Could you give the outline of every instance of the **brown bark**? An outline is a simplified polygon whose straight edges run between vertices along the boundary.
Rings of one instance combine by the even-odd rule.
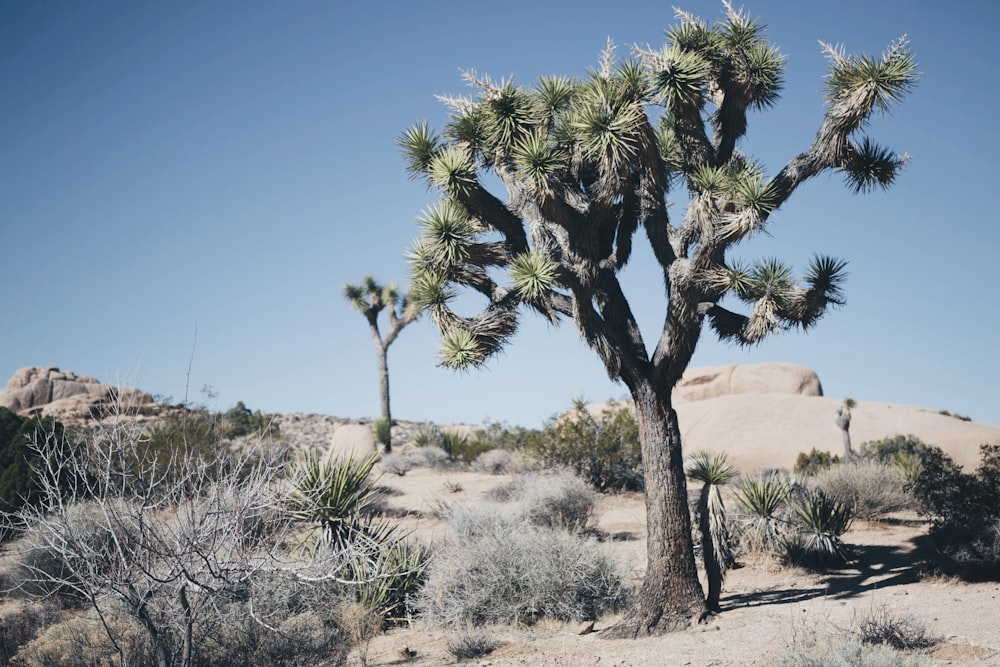
[[[649,386],[642,386],[633,391],[639,427],[644,470],[647,532],[647,567],[641,588],[632,607],[620,623],[604,633],[610,637],[636,637],[654,635],[685,629],[704,619],[708,612],[696,568],[691,535],[691,526],[678,420],[668,396],[659,396]]]

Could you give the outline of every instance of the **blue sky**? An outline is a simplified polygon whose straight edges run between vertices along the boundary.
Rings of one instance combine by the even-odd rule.
[[[56,366],[112,382],[122,378],[154,394],[201,401],[205,384],[215,389],[211,407],[226,408],[241,400],[254,409],[364,417],[379,412],[374,352],[364,320],[341,297],[343,285],[370,273],[380,280],[406,282],[405,250],[417,235],[416,216],[437,198],[421,183],[408,180],[394,141],[414,121],[442,127],[448,112],[433,96],[470,93],[458,76],[461,67],[530,85],[541,74],[584,75],[610,36],[623,55],[633,43],[658,45],[674,17],[669,3],[637,1],[379,2],[12,2],[0,3],[0,283],[5,287],[0,342],[0,383],[24,365]],[[808,334],[791,332],[748,351],[703,337],[693,365],[778,361],[804,364],[817,370],[827,395],[945,409],[1000,424],[996,252],[1000,249],[997,110],[995,33],[1000,7],[987,0],[967,0],[947,6],[912,0],[813,2],[762,0],[747,5],[788,59],[784,95],[774,110],[753,116],[743,149],[763,160],[772,174],[811,141],[823,111],[820,87],[826,63],[817,40],[876,55],[905,32],[924,74],[913,95],[890,116],[873,121],[869,134],[914,159],[892,190],[853,196],[835,174],[809,181],[772,219],[771,233],[741,247],[743,257],[777,256],[802,269],[816,250],[849,259],[848,302]],[[409,327],[389,351],[394,417],[477,423],[489,420],[536,427],[579,395],[594,401],[623,396],[569,322],[556,329],[528,314],[514,343],[485,369],[461,375],[437,367],[437,334],[428,320]],[[650,345],[662,318],[660,279],[642,254],[628,267],[626,279]],[[703,19],[721,16],[721,2],[698,0],[680,5]]]

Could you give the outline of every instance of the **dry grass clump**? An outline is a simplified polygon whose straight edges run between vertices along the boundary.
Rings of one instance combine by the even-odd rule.
[[[904,473],[896,466],[877,461],[867,460],[860,460],[834,465],[818,472],[809,485],[821,491],[827,496],[850,507],[855,517],[866,520],[876,520],[888,514],[913,507],[914,503],[912,495],[905,490],[906,480]]]
[[[896,612],[883,605],[876,607],[854,622],[855,630],[853,634],[861,643],[869,645],[884,645],[902,651],[922,650],[930,647],[937,643],[937,639],[931,636],[924,624],[908,613]]]
[[[448,638],[447,647],[449,653],[460,660],[468,660],[482,657],[494,651],[498,646],[498,642],[492,634],[480,630],[466,629],[459,634]]]
[[[620,608],[624,601],[623,577],[617,565],[601,545],[565,528],[534,524],[524,515],[508,507],[479,503],[455,508],[447,514],[449,532],[436,547],[417,606],[432,623],[455,627],[481,626],[487,624],[530,624],[543,617],[561,620],[593,620],[603,613]]]
[[[824,644],[809,644],[802,646],[798,645],[790,647],[782,654],[774,658],[770,667],[932,667],[934,663],[928,657],[918,654],[907,654],[885,646],[868,646],[855,639],[843,638]]]

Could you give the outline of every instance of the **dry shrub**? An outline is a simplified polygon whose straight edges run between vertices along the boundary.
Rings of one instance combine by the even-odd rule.
[[[523,474],[489,492],[489,497],[507,504],[509,510],[522,516],[534,525],[555,528],[563,528],[573,531],[583,531],[588,529],[593,519],[594,503],[594,492],[589,485],[569,470],[550,470]]]
[[[885,645],[901,651],[922,650],[932,646],[938,641],[929,634],[925,625],[910,614],[893,611],[883,605],[874,608],[868,613],[854,622],[856,629],[853,634],[862,644],[875,645]]]
[[[449,638],[447,644],[448,652],[460,660],[468,660],[482,657],[494,651],[498,645],[496,638],[489,633],[479,630],[467,629],[457,635]]]
[[[90,667],[94,665],[142,665],[153,664],[151,648],[145,632],[136,622],[123,615],[108,615],[105,619],[118,644],[118,650],[111,642],[100,620],[92,613],[71,618],[63,622],[50,626],[36,638],[21,648],[9,663],[13,667]]]
[[[417,605],[431,622],[456,627],[489,624],[529,624],[543,617],[561,620],[583,620],[596,618],[602,613],[619,608],[625,600],[621,572],[602,545],[567,530],[532,524],[521,514],[486,504],[473,504],[453,509],[447,517],[450,531],[436,549]]]
[[[810,486],[823,492],[826,496],[844,504],[849,507],[857,518],[868,520],[875,520],[894,512],[910,508],[915,504],[912,495],[905,490],[906,480],[902,471],[895,466],[877,461],[859,460],[832,466],[817,473]]]
[[[362,665],[366,665],[368,650],[371,641],[382,629],[384,622],[384,616],[369,605],[351,600],[346,600],[337,605],[336,613],[337,618],[351,645],[357,649],[359,660]]]
[[[53,600],[46,600],[41,602],[31,602],[9,601],[0,608],[0,664],[7,664],[20,648],[37,637],[40,632],[60,619],[61,615],[61,608]]]
[[[772,660],[769,667],[932,667],[933,663],[926,656],[907,654],[885,646],[868,646],[855,639],[842,638],[831,642],[822,644],[812,643],[791,646]]]
[[[471,464],[471,469],[476,472],[498,475],[516,473],[525,469],[526,465],[521,454],[504,449],[491,449],[479,455]]]

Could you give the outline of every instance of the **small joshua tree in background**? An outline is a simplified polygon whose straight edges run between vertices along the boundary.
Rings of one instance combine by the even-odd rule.
[[[851,418],[851,409],[856,406],[856,402],[853,398],[847,397],[837,409],[836,414],[836,423],[838,427],[842,432],[842,437],[844,449],[844,460],[849,462],[853,457],[853,453],[849,431]]]
[[[719,611],[721,592],[726,572],[735,562],[720,486],[739,474],[735,469],[727,464],[725,453],[711,454],[702,450],[692,455],[687,464],[686,473],[689,478],[703,483],[697,506],[697,517],[702,543],[702,553],[708,587],[706,605],[710,611]]]
[[[360,285],[345,284],[344,295],[351,303],[353,308],[362,314],[367,320],[375,344],[380,382],[381,420],[386,426],[378,430],[379,440],[387,453],[391,451],[391,417],[387,352],[389,347],[396,339],[403,328],[418,318],[421,311],[412,307],[405,294],[401,293],[396,285],[391,283],[383,287],[370,276],[365,276]],[[379,326],[379,314],[387,309],[389,321],[389,329],[383,338]]]

